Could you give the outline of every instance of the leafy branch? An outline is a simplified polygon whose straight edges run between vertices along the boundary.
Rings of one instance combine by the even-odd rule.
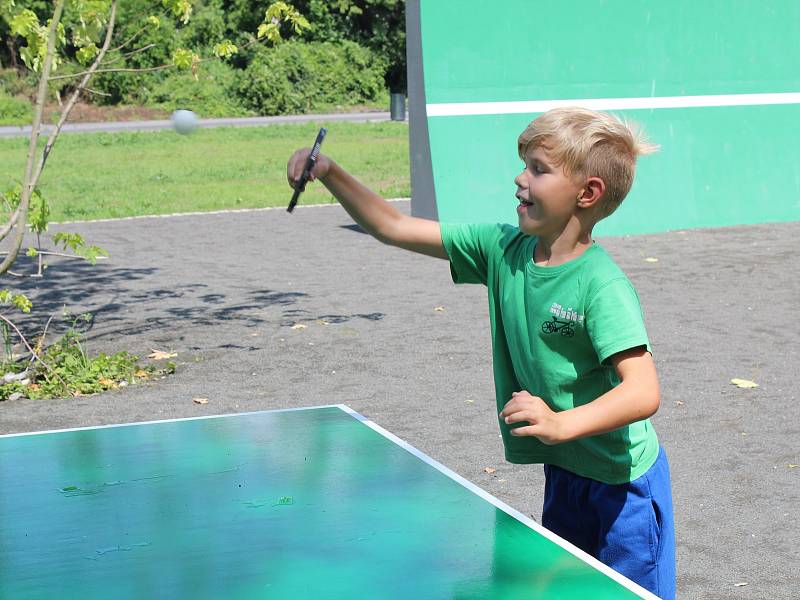
[[[23,397],[34,398],[43,398],[71,396],[75,397],[117,388],[174,372],[176,364],[169,362],[163,370],[151,365],[139,365],[137,356],[122,352],[111,355],[99,354],[93,357],[88,354],[81,341],[81,336],[75,327],[80,320],[90,321],[93,317],[87,313],[74,318],[66,333],[49,346],[45,344],[48,329],[55,315],[50,317],[35,344],[28,340],[11,320],[0,314],[0,327],[5,345],[5,358],[0,361],[0,400],[12,400]],[[17,339],[28,352],[17,356],[13,353],[12,337]],[[64,318],[71,317],[65,310]]]
[[[42,75],[39,82],[25,173],[22,187],[19,211],[15,225],[17,232],[8,255],[0,264],[0,274],[5,273],[15,261],[24,238],[25,228],[19,224],[27,223],[28,208],[34,185],[34,163],[44,107],[48,89],[48,80],[55,56],[56,36],[64,6],[64,0],[56,0],[54,13],[51,20],[47,40],[47,48],[42,67]]]
[[[178,48],[172,53],[172,63],[148,68],[100,68],[123,58],[153,49],[154,43],[135,49],[109,61],[105,61],[113,42],[118,0],[70,0],[79,10],[79,24],[71,34],[71,43],[77,48],[76,55],[79,63],[90,65],[83,72],[54,76],[50,75],[58,66],[58,48],[66,44],[66,30],[61,22],[66,0],[55,0],[54,12],[47,29],[40,24],[35,13],[27,9],[16,10],[14,0],[0,0],[0,15],[8,24],[13,35],[23,37],[27,44],[19,53],[27,66],[40,75],[34,110],[26,168],[20,192],[20,199],[9,219],[0,229],[0,242],[16,230],[10,250],[0,263],[0,275],[7,273],[17,258],[23,242],[32,198],[48,159],[63,128],[81,95],[94,92],[87,85],[96,74],[125,72],[142,73],[176,69],[190,70],[196,78],[201,64],[210,60],[229,59],[241,50],[255,43],[269,42],[276,43],[281,40],[281,25],[288,24],[296,33],[310,28],[309,22],[291,5],[283,1],[272,2],[265,11],[263,23],[258,27],[255,39],[239,48],[229,40],[225,39],[214,45],[212,57],[202,58],[190,49]],[[49,83],[66,79],[81,79],[74,87],[55,127],[50,134],[41,155],[37,158],[37,149]],[[193,3],[189,0],[160,0],[164,11],[160,16],[148,15],[143,26],[114,48],[113,52],[123,51],[149,28],[158,28],[165,17],[175,18],[185,25],[193,12]],[[84,257],[94,260],[98,255],[89,247]],[[98,47],[99,39],[105,33],[102,45]]]
[[[65,389],[69,387],[53,368],[48,365],[31,346],[30,344],[15,324],[4,316],[0,314],[0,321],[2,321],[4,325],[13,329],[21,341],[29,351],[31,356],[31,362],[35,360],[42,364],[49,372],[53,374],[56,379],[58,379]]]
[[[140,28],[120,43],[113,45],[119,0],[54,0],[52,17],[43,25],[33,10],[17,7],[14,0],[0,0],[0,17],[8,26],[11,35],[25,40],[18,53],[26,66],[39,76],[24,175],[20,184],[0,196],[10,216],[0,228],[0,242],[12,236],[7,252],[1,253],[0,274],[23,276],[10,270],[16,261],[28,229],[36,235],[36,247],[28,247],[27,256],[39,258],[37,277],[43,276],[43,256],[66,256],[82,258],[92,263],[109,255],[102,248],[87,244],[79,234],[58,232],[52,241],[65,252],[42,251],[41,234],[46,231],[49,220],[49,205],[38,189],[38,183],[64,126],[82,94],[96,93],[88,85],[98,73],[125,72],[151,72],[174,68],[188,70],[196,77],[201,64],[207,60],[228,59],[241,50],[229,40],[223,40],[213,46],[213,56],[204,59],[190,49],[180,48],[172,53],[170,64],[141,69],[105,68],[119,61],[155,48],[157,44],[147,44],[140,48],[130,48],[148,29],[160,27],[162,18],[172,18],[186,25],[192,15],[194,0],[151,0],[161,6],[160,15],[148,14]],[[0,313],[0,327],[6,347],[6,361],[2,362],[3,381],[21,387],[11,349],[12,330],[30,353],[29,369],[34,362],[42,365],[47,393],[79,393],[112,388],[115,382],[104,372],[132,380],[136,357],[122,353],[109,357],[102,355],[94,361],[86,355],[76,334],[68,334],[43,354],[44,334],[34,349],[10,318]],[[281,41],[281,25],[288,24],[296,33],[311,27],[308,21],[288,2],[276,1],[268,5],[261,24],[252,43]],[[66,79],[77,80],[40,154],[38,150],[46,101],[51,83]],[[31,311],[32,304],[26,296],[0,288],[0,307],[11,307],[24,313]],[[62,61],[58,51],[69,44],[83,70],[73,74],[53,75]],[[69,32],[62,21],[66,6],[77,13]],[[37,382],[24,393],[40,394]],[[6,384],[0,386],[0,399],[7,397]],[[71,379],[68,383],[60,374],[68,374]],[[108,60],[109,53],[121,53]]]

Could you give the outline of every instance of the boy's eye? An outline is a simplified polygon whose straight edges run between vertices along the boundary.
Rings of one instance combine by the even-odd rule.
[[[533,173],[540,174],[545,172],[544,168],[538,163],[533,163],[530,167],[530,168]]]

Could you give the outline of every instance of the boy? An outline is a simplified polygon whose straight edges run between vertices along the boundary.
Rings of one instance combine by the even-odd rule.
[[[385,243],[449,261],[455,283],[484,283],[488,289],[496,396],[506,459],[514,463],[544,463],[546,481],[542,525],[662,598],[675,598],[674,537],[668,463],[648,418],[656,412],[660,403],[659,386],[637,294],[623,272],[591,237],[594,225],[617,209],[631,187],[637,157],[656,150],[614,116],[578,108],[557,108],[535,119],[518,138],[518,152],[525,166],[515,179],[518,225],[451,225],[404,215],[321,154],[310,178],[319,178],[362,228]],[[291,186],[299,179],[309,150],[300,150],[291,157],[286,171]]]

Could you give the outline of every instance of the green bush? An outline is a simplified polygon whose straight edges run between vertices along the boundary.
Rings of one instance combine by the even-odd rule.
[[[236,71],[224,63],[216,61],[210,61],[201,67],[196,81],[190,73],[183,71],[174,71],[166,78],[153,84],[151,88],[143,92],[145,105],[170,111],[180,108],[190,109],[204,118],[246,116],[253,114],[243,107],[235,93]]]
[[[23,99],[15,98],[0,93],[0,125],[28,125],[32,122],[33,114],[33,108],[30,102]]]
[[[0,95],[13,96],[23,96],[34,97],[36,93],[37,83],[35,76],[28,71],[22,72],[10,68],[8,69],[0,69]]]
[[[261,48],[246,69],[239,73],[238,94],[246,107],[262,115],[300,113],[329,109],[336,106],[351,106],[380,101],[385,95],[384,75],[386,67],[385,62],[370,51],[353,42],[345,41],[340,43],[318,42],[307,43],[289,42],[270,48]]]
[[[80,334],[71,329],[63,337],[41,352],[39,361],[4,361],[0,362],[0,375],[17,374],[25,370],[25,379],[0,383],[0,401],[7,400],[15,394],[32,399],[78,396],[97,393],[143,382],[156,377],[174,373],[175,363],[167,363],[163,370],[150,365],[140,366],[139,357],[123,351],[110,355],[101,353],[94,357],[89,356],[82,344]]]

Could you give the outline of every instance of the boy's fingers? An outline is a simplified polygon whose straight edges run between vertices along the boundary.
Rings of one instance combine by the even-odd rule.
[[[512,396],[510,400],[505,404],[502,412],[508,413],[515,410],[518,410],[522,399],[517,397],[522,392],[512,392]]]
[[[536,397],[526,390],[522,390],[518,391],[512,392],[511,401],[517,400],[520,401],[525,401]]]
[[[295,152],[290,158],[287,164],[287,179],[291,187],[295,187],[301,176],[307,157],[310,152],[308,149],[303,149]]]
[[[531,422],[533,421],[533,415],[523,410],[518,410],[520,411],[515,411],[505,416],[504,420],[506,424],[512,424],[522,422],[524,421]]]
[[[536,436],[539,431],[538,427],[535,425],[526,426],[515,428],[510,430],[510,434],[514,436]]]
[[[516,392],[512,393],[512,399],[508,401],[502,410],[499,414],[501,418],[529,407],[531,401],[535,401],[536,399],[541,400],[538,396],[533,396],[528,393],[523,391],[524,392]]]
[[[525,408],[518,402],[514,400],[510,400],[505,406],[501,412],[499,416],[502,418],[506,418],[510,416],[518,413]]]
[[[291,187],[295,187],[294,186],[296,179],[295,174],[294,176],[295,170],[295,163],[296,165],[295,156],[297,155],[292,155],[287,164],[287,180]]]
[[[504,418],[513,413],[517,410],[512,400],[507,403],[504,407],[499,414],[499,418]]]

